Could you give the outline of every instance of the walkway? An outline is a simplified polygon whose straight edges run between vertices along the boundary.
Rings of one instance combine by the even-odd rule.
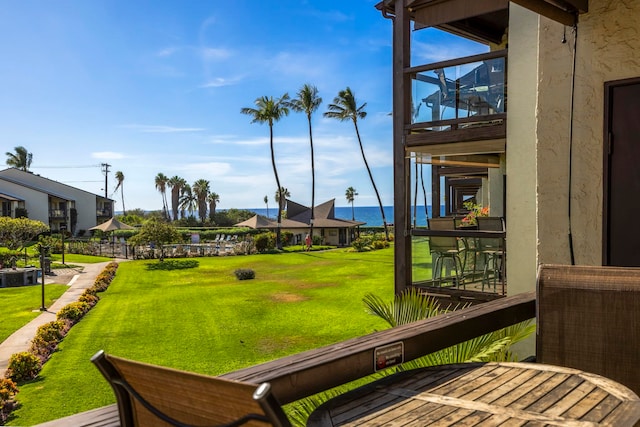
[[[55,276],[45,276],[45,284],[52,283],[67,283],[69,288],[63,295],[37,317],[20,329],[15,332],[0,344],[0,378],[4,377],[5,372],[8,366],[10,356],[19,352],[26,351],[30,348],[31,342],[36,333],[38,327],[46,323],[56,320],[56,313],[63,307],[72,302],[76,302],[86,288],[91,287],[94,283],[97,276],[111,261],[92,264],[80,264],[84,266],[83,270],[69,269],[54,269]]]

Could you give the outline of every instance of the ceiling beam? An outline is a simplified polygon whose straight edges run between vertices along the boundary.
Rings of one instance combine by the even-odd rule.
[[[544,0],[512,0],[512,2],[548,18],[568,26],[573,26],[577,21],[577,10],[575,14]]]

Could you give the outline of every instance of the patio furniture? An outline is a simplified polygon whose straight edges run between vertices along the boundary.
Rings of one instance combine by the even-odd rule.
[[[640,268],[593,266],[541,265],[538,270],[537,291],[537,362],[559,364],[603,375],[625,385],[636,393],[640,393],[640,292]]]
[[[116,397],[121,427],[142,426],[157,426],[168,425],[185,427],[199,425],[237,426],[242,425],[253,427],[269,425],[286,427],[291,425],[272,392],[269,383],[255,384],[196,374],[138,362],[108,355],[101,350],[93,356],[91,360],[109,382],[113,389]]]
[[[457,237],[437,236],[429,236],[429,242],[430,252],[432,256],[432,273],[433,281],[438,283],[438,287],[442,285],[443,279],[442,271],[445,267],[445,260],[450,260],[456,276],[452,278],[455,286],[464,285],[464,263],[459,256],[464,252],[459,249]],[[429,218],[428,225],[430,230],[455,230],[455,222],[454,218]]]
[[[573,369],[549,365],[526,363],[467,363],[463,364],[437,366],[400,372],[373,382],[329,400],[311,414],[306,426],[373,426],[390,425],[399,426],[454,425],[458,426],[537,425],[568,426],[636,426],[640,421],[640,398],[627,388],[607,378]]]
[[[504,263],[505,246],[504,239],[500,238],[478,238],[478,246],[480,253],[485,257],[482,284],[482,290],[484,290],[485,284],[489,286],[491,280],[493,283],[494,293],[496,290],[497,280],[504,281],[504,271],[505,261]],[[479,231],[504,231],[504,219],[501,217],[477,217],[476,219]]]

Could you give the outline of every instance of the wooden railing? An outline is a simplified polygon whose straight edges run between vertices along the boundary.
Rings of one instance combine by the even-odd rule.
[[[409,361],[485,334],[534,318],[536,314],[535,291],[504,298],[435,317],[341,342],[228,373],[221,377],[258,383],[271,382],[274,393],[283,405],[372,374],[376,369],[376,350],[382,347],[402,344],[403,361]],[[118,417],[115,405],[106,407],[43,424],[40,427],[77,427],[97,425],[118,426]]]

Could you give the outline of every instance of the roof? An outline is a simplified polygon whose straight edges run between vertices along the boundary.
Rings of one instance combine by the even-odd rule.
[[[90,194],[102,198],[106,197],[92,193],[85,190],[62,183],[30,172],[26,172],[16,168],[8,168],[0,171],[0,179],[19,185],[66,200],[75,200],[75,197],[60,191],[53,191],[45,185],[49,182],[65,187],[72,191]],[[14,176],[10,176],[7,174],[15,175],[16,173],[21,174],[25,174],[36,179],[40,182],[39,184],[27,183]],[[112,199],[106,198],[106,200],[114,200]]]
[[[354,227],[367,224],[364,222],[335,218],[335,199],[332,199],[319,205],[314,208],[314,227],[323,228],[345,228]],[[305,206],[287,199],[287,218],[283,218],[281,224],[281,228],[292,229],[306,229],[310,227],[311,212],[311,208]],[[234,225],[240,227],[249,227],[255,229],[268,229],[277,228],[277,221],[260,215],[255,215],[254,217]]]
[[[0,193],[0,199],[3,199],[11,201],[24,201],[24,199],[4,193]]]

